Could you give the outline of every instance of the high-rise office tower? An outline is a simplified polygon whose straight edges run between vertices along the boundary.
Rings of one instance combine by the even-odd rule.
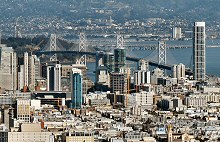
[[[29,89],[33,90],[35,86],[36,77],[40,77],[40,62],[39,57],[38,59],[36,55],[29,55],[26,51],[24,54],[23,65],[20,65],[19,68],[18,75],[19,73],[18,79],[21,83],[22,79],[23,81],[24,82],[19,85],[19,89],[23,88],[24,87],[29,87]],[[23,76],[22,74],[23,72]],[[22,77],[24,78],[21,78]]]
[[[33,88],[35,85],[35,57],[36,56],[33,55],[29,56],[29,57],[28,61],[29,59],[28,64],[28,81],[30,89],[34,89]]]
[[[47,68],[47,90],[50,91],[61,91],[61,64],[55,64],[53,65],[49,65]]]
[[[205,54],[206,50],[205,45],[205,22],[195,22],[194,25],[194,30],[193,45],[194,67],[194,79],[200,81],[205,81],[206,69],[206,58]]]
[[[0,86],[1,88],[5,88],[7,90],[16,90],[17,88],[17,59],[16,54],[13,49],[12,47],[6,47],[5,45],[1,45],[0,50]]]
[[[24,69],[24,73],[23,71],[24,75],[24,86],[29,86],[29,82],[27,81],[29,81],[29,77],[28,72],[29,74],[28,67],[29,69],[29,64],[28,60],[29,60],[28,54],[26,51],[24,54],[24,67],[23,65]]]
[[[115,63],[115,67],[114,71],[116,72],[120,72],[120,69],[124,67],[125,67],[126,56],[126,52],[124,48],[118,48],[114,50]]]
[[[71,79],[71,105],[72,103],[71,108],[80,109],[82,105],[83,100],[82,91],[83,93],[82,82],[83,84],[82,79],[82,72],[81,70],[76,68],[72,68]]]

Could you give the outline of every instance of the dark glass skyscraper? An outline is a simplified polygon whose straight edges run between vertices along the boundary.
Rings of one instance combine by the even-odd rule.
[[[125,49],[123,48],[118,48],[114,50],[115,63],[115,67],[114,71],[116,72],[120,72],[120,68],[125,67],[126,55]]]
[[[106,53],[104,57],[104,66],[108,68],[107,69],[109,73],[114,72],[114,54],[112,53]]]
[[[80,69],[74,68],[72,69],[71,80],[71,105],[72,103],[71,108],[80,109],[82,105],[83,100],[82,91],[82,71]]]

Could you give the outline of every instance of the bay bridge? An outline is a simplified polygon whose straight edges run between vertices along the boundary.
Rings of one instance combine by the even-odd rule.
[[[82,64],[86,63],[86,60],[85,55],[95,56],[100,53],[112,51],[119,43],[117,43],[117,40],[114,40],[106,42],[102,42],[101,40],[97,40],[97,42],[93,41],[86,41],[85,36],[85,34],[80,35],[79,41],[76,43],[80,46],[73,46],[70,48],[64,48],[60,42],[59,41],[55,34],[52,34],[49,41],[48,42],[41,50],[35,51],[34,55],[35,54],[38,56],[42,55],[42,54],[51,56],[50,57],[50,61],[57,61],[57,54],[67,54],[81,56],[81,57],[82,58],[78,59],[78,63]],[[150,60],[146,58],[148,57],[143,58],[146,60],[148,61],[150,66],[158,67],[163,69],[170,70],[172,69],[172,65],[167,64],[166,61],[166,49],[181,48],[190,48],[193,46],[189,45],[183,45],[179,46],[173,45],[166,45],[165,41],[159,44],[136,44],[139,42],[135,42],[135,44],[127,44],[126,41],[124,45],[123,43],[124,48],[128,51],[132,51],[136,49],[139,50],[154,50],[155,52],[159,52],[157,56],[158,60],[159,61]],[[140,57],[138,56],[131,56],[132,53],[127,52],[129,53],[126,55],[126,59],[129,61],[133,62],[137,62],[142,59],[144,59]],[[186,70],[186,74],[191,75],[193,71],[189,70]],[[115,44],[112,43],[115,42]]]

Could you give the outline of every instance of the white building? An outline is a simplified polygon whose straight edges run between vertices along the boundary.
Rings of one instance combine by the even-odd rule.
[[[179,65],[175,65],[172,67],[173,77],[173,78],[177,78],[179,81],[181,78],[185,78],[185,65],[181,63]]]
[[[29,69],[29,64],[28,60],[29,60],[28,54],[26,51],[24,54],[24,67],[23,65],[24,69],[24,73],[23,71],[24,75],[23,74],[24,78],[24,86],[29,86],[29,82],[27,81],[29,81],[29,77],[28,72],[29,74],[28,67]]]
[[[150,71],[138,70],[135,72],[134,81],[135,79],[135,85],[138,86],[145,84],[150,84]]]
[[[98,84],[102,84],[105,85],[110,86],[110,76],[107,69],[104,65],[100,65],[102,66],[97,67],[96,74],[96,81]]]
[[[40,62],[39,57],[38,59],[36,55],[29,55],[26,51],[24,54],[24,65],[20,65],[20,67],[18,73],[18,81],[20,82],[18,88],[19,90],[23,89],[24,86],[29,87],[29,89],[35,90],[34,89],[35,85],[36,77],[39,77],[40,75]]]
[[[153,104],[153,98],[154,92],[150,92],[142,91],[139,93],[134,93],[129,96],[129,104],[131,104],[139,106],[152,106]]]
[[[180,27],[175,27],[174,26],[172,35],[173,39],[178,39],[182,38],[182,32]]]
[[[198,95],[194,94],[189,96],[185,98],[185,102],[187,107],[191,106],[194,107],[203,107],[207,106],[207,103],[210,102],[218,103],[219,101],[219,95],[217,95],[213,93],[214,94],[196,94]]]
[[[24,81],[25,83],[24,78],[24,65],[20,65],[20,68],[18,72],[18,90],[19,90],[23,89],[24,85]]]

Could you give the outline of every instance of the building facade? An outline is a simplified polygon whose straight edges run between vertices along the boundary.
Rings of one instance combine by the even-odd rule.
[[[61,91],[61,64],[56,64],[54,65],[48,66],[47,69],[47,90],[50,91]]]
[[[124,48],[118,48],[114,50],[115,63],[115,67],[114,71],[116,72],[120,72],[120,68],[121,68],[125,67],[126,56],[126,52]]]
[[[178,39],[182,38],[182,32],[180,27],[174,27],[173,30],[172,36],[174,39]]]
[[[80,109],[82,105],[83,99],[83,95],[82,92],[83,94],[82,90],[83,92],[82,81],[83,83],[82,78],[82,72],[81,70],[76,68],[72,68],[71,81],[71,101],[72,105],[71,107],[76,109]]]
[[[30,99],[18,99],[17,102],[17,120],[24,122],[28,122],[29,124],[30,120]]]
[[[112,73],[110,76],[110,88],[112,88],[112,91],[113,93],[118,92],[121,94],[126,94],[127,92],[127,86],[128,88],[127,83],[127,75],[124,73]]]
[[[185,78],[185,65],[181,63],[177,65],[174,65],[172,68],[173,75],[173,78],[177,78],[178,80],[182,78]]]
[[[206,69],[206,55],[205,38],[205,22],[195,22],[194,25],[194,30],[193,45],[194,67],[194,79],[200,81],[205,81]]]
[[[13,49],[12,47],[7,47],[4,45],[0,45],[0,79],[0,86],[1,88],[5,88],[7,90],[16,90],[17,88],[17,58],[16,54]]]

